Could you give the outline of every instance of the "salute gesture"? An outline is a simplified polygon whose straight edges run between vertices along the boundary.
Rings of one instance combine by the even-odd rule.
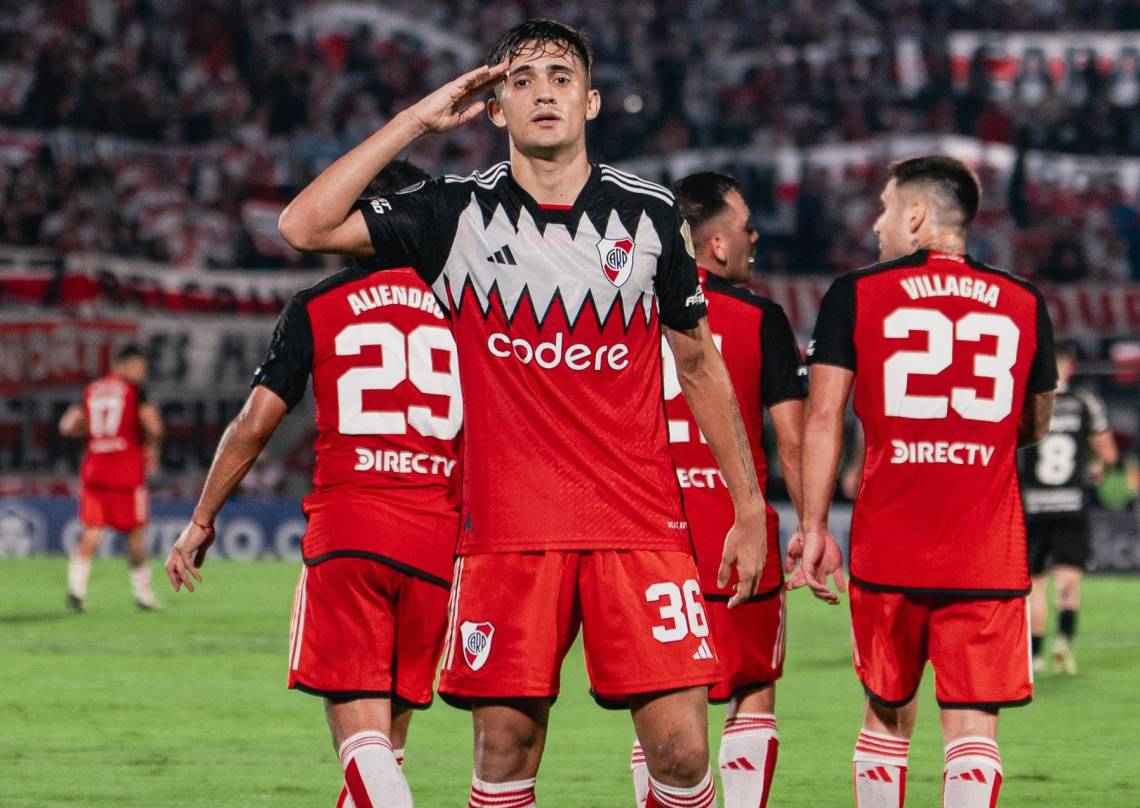
[[[444,85],[424,98],[407,110],[407,114],[420,124],[424,132],[440,133],[452,130],[475,118],[486,107],[486,102],[479,99],[506,78],[508,63],[504,61],[494,66],[481,66]]]

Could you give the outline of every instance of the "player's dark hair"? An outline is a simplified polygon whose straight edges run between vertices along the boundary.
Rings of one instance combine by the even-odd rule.
[[[689,175],[677,181],[673,186],[673,191],[682,216],[694,231],[711,219],[723,212],[728,207],[725,198],[731,191],[740,191],[740,186],[736,179],[729,175],[723,173],[708,171]]]
[[[378,173],[365,188],[363,196],[369,198],[394,194],[421,182],[425,182],[431,179],[430,175],[418,166],[408,161],[402,160],[394,160]]]
[[[558,53],[575,53],[584,68],[588,78],[592,69],[593,53],[587,36],[581,31],[552,19],[537,18],[527,20],[514,26],[507,31],[490,47],[487,57],[487,64],[493,66],[505,60],[513,60],[522,53],[535,49],[543,49],[550,45],[560,49]]]
[[[889,168],[889,177],[895,180],[897,187],[920,183],[926,185],[945,209],[958,212],[961,220],[956,223],[963,231],[973,222],[979,207],[981,196],[981,185],[976,175],[964,162],[945,155],[928,155],[896,162]]]
[[[116,353],[114,359],[115,363],[121,363],[136,358],[146,358],[145,354],[137,344],[131,343],[120,348]]]
[[[1057,339],[1054,344],[1054,351],[1056,356],[1065,358],[1078,359],[1081,352],[1079,344],[1075,340],[1069,339]]]

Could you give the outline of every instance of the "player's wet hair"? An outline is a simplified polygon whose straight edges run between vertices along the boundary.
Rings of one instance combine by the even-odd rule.
[[[489,49],[487,57],[487,64],[493,66],[505,60],[513,60],[521,54],[536,49],[542,50],[549,46],[553,46],[558,54],[571,53],[575,54],[585,70],[588,80],[592,69],[593,55],[592,48],[585,33],[567,25],[551,19],[538,18],[527,20],[514,26],[503,34]]]
[[[680,212],[694,232],[704,224],[727,209],[725,198],[731,191],[740,191],[740,186],[736,179],[727,174],[709,171],[692,174],[677,181],[672,187]]]
[[[946,214],[957,214],[957,221],[951,221],[947,216],[945,223],[965,230],[973,222],[979,207],[981,196],[981,185],[976,175],[964,162],[945,155],[928,155],[896,162],[889,168],[889,177],[895,181],[898,188],[910,185],[923,185],[925,190]]]
[[[408,161],[402,160],[394,160],[378,173],[365,188],[362,196],[369,198],[394,194],[406,189],[418,183],[430,180],[430,175],[418,166]]]
[[[137,344],[131,343],[120,348],[116,353],[114,359],[115,363],[120,363],[128,361],[132,359],[139,358],[145,359],[147,357]]]

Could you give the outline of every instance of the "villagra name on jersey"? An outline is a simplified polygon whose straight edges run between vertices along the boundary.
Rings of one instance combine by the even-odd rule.
[[[488,349],[492,355],[501,358],[513,357],[526,366],[533,362],[543,369],[551,369],[563,365],[574,371],[599,370],[607,369],[621,372],[629,366],[629,348],[624,344],[593,346],[581,343],[574,343],[564,348],[564,338],[561,332],[557,333],[552,341],[541,342],[536,345],[521,337],[512,340],[507,334],[499,332],[488,337]]]
[[[997,285],[991,285],[980,279],[967,276],[935,275],[920,275],[901,279],[900,284],[909,297],[913,300],[932,297],[957,296],[972,299],[994,308],[997,306],[1000,289]]]
[[[995,452],[995,447],[975,443],[940,441],[927,441],[905,442],[894,438],[891,442],[893,451],[891,464],[915,463],[922,464],[983,465],[988,466]]]

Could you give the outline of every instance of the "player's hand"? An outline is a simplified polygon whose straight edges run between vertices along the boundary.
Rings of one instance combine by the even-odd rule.
[[[831,605],[839,604],[838,594],[847,592],[847,588],[842,568],[843,558],[839,546],[826,526],[803,531],[799,530],[789,546],[786,571],[791,572],[798,560],[798,566],[787,582],[787,589],[793,589],[808,586],[816,597]],[[830,574],[834,580],[835,592],[828,585],[827,578]]]
[[[766,519],[762,511],[759,517],[745,521],[737,520],[726,536],[721,564],[718,573],[718,586],[725,587],[731,578],[732,569],[735,567],[738,579],[735,590],[728,603],[728,608],[734,608],[743,603],[755,593],[762,573],[767,552],[767,540]]]
[[[212,525],[207,527],[191,521],[183,530],[179,538],[171,549],[165,564],[165,569],[175,593],[184,585],[190,592],[194,591],[194,580],[201,581],[202,577],[199,569],[204,563],[208,549],[215,541],[215,531]]]
[[[479,98],[505,79],[508,63],[504,61],[497,65],[479,67],[444,85],[409,108],[407,112],[426,132],[440,133],[454,129],[471,120],[485,108],[485,102]]]

